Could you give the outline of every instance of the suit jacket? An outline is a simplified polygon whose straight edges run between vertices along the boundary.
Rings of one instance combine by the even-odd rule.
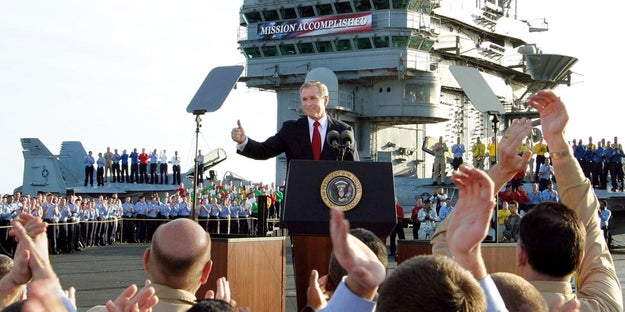
[[[249,138],[247,143],[242,151],[236,151],[242,155],[253,159],[264,160],[277,156],[282,153],[286,153],[287,163],[292,159],[313,159],[312,145],[311,143],[307,117],[303,117],[296,120],[290,120],[283,123],[281,129],[273,136],[262,142],[258,142]],[[339,152],[335,149],[324,139],[323,149],[321,155],[321,160],[337,160],[339,156]],[[328,116],[328,123],[327,132],[335,130],[340,133],[344,130],[349,130],[353,131],[352,127],[341,121],[332,118]],[[345,153],[344,160],[359,160],[355,142],[352,150]]]

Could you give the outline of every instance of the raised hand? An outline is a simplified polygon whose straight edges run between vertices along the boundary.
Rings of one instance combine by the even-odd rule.
[[[59,290],[56,278],[52,278],[48,279],[42,279],[33,281],[29,286],[28,299],[23,306],[22,311],[30,312],[51,311],[76,311],[76,306],[70,307],[64,303],[63,295]],[[72,304],[71,301],[66,304]]]
[[[514,119],[510,124],[506,132],[497,146],[497,154],[499,157],[498,163],[489,170],[489,174],[495,184],[495,189],[499,189],[504,185],[518,172],[525,169],[532,156],[532,151],[527,151],[521,156],[517,155],[520,146],[532,129],[532,124],[531,120],[523,118],[521,119]]]
[[[23,255],[28,254],[29,259],[28,262],[28,267],[32,275],[32,280],[47,279],[55,279],[56,275],[53,270],[49,261],[47,246],[47,244],[40,244],[41,240],[46,238],[46,234],[40,234],[33,238],[29,236],[25,227],[19,220],[12,220],[12,231],[16,238],[19,242],[15,253]]]
[[[37,247],[41,254],[48,258],[48,242],[46,233],[47,223],[42,221],[39,217],[34,216],[27,214],[22,213],[18,217],[13,220],[13,222],[18,222],[22,225],[25,230],[27,235],[31,238]],[[20,241],[20,237],[17,236],[15,231],[16,230],[12,229],[9,231],[9,235],[13,236],[18,244]]]
[[[155,293],[155,289],[152,287],[147,287],[139,291],[136,285],[133,284],[125,289],[114,301],[109,300],[106,304],[107,310],[110,312],[147,312],[151,311],[153,306],[157,304],[159,300]]]
[[[319,277],[317,270],[312,270],[309,280],[309,284],[307,290],[307,306],[312,308],[315,311],[319,310],[323,308],[327,305],[327,298],[324,293],[324,290],[320,284]]]
[[[349,233],[350,227],[349,223],[344,217],[343,212],[335,208],[331,209],[330,231],[332,240],[334,256],[339,263],[348,273],[346,281],[346,285],[352,292],[361,297],[370,300],[374,298],[380,284],[384,281],[387,270],[370,248],[361,241]]]
[[[562,136],[566,125],[568,123],[569,117],[565,107],[563,103],[557,95],[552,90],[542,90],[532,95],[528,100],[528,104],[539,112],[540,115],[542,131],[546,141],[549,142],[551,137],[556,136]]]
[[[216,291],[208,290],[205,294],[205,298],[210,299],[216,299],[228,302],[232,307],[237,308],[237,302],[231,298],[231,292],[230,288],[229,283],[225,277],[219,277],[216,282]]]
[[[239,144],[245,143],[246,137],[244,129],[242,128],[240,120],[237,120],[237,127],[233,128],[231,132],[231,139]]]
[[[481,243],[487,235],[493,209],[495,205],[494,192],[494,184],[487,174],[480,170],[462,165],[459,171],[454,171],[451,178],[452,182],[459,187],[459,199],[455,206],[454,213],[450,215],[451,219],[448,226],[447,239],[450,251],[455,260],[466,269],[472,272],[475,278],[479,280],[487,275],[486,269],[481,256]]]

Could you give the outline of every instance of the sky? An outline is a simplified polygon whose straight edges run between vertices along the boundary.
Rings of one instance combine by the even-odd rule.
[[[182,158],[183,172],[191,167],[196,141],[196,125],[194,116],[186,112],[186,108],[207,74],[217,66],[244,65],[245,60],[237,48],[240,0],[225,1],[189,0],[176,1],[146,0],[125,1],[45,0],[21,1],[0,0],[0,121],[1,129],[0,193],[9,193],[22,183],[23,159],[20,138],[39,138],[54,154],[58,154],[62,141],[81,141],[87,151],[104,152],[107,147],[122,149],[167,149],[169,156],[177,149]],[[588,136],[610,140],[616,135],[622,136],[619,96],[611,91],[620,89],[618,78],[623,69],[616,43],[612,43],[621,27],[621,11],[625,4],[615,4],[605,10],[580,2],[557,0],[544,1],[531,0],[518,2],[519,17],[547,18],[550,31],[533,36],[543,53],[571,55],[580,59],[574,67],[574,85],[557,87],[557,91],[568,106],[571,119],[567,132],[567,137],[587,140]],[[257,161],[237,155],[229,134],[239,118],[249,137],[262,140],[276,132],[275,93],[249,89],[239,82],[219,111],[203,115],[198,140],[199,147],[204,153],[215,148],[224,148],[229,158],[215,168],[219,177],[229,170],[256,182],[275,183],[275,160]]]

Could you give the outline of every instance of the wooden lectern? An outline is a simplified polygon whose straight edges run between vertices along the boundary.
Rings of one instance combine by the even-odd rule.
[[[351,228],[364,228],[370,230],[379,237],[386,237],[392,230],[396,223],[396,217],[392,168],[390,163],[382,162],[322,161],[303,160],[291,160],[288,170],[282,220],[291,235],[298,311],[306,305],[306,293],[311,270],[316,269],[321,276],[327,274],[329,261],[332,250],[332,243],[329,234],[329,206],[335,206],[344,211],[346,219],[350,221]]]
[[[236,238],[230,237],[220,237],[216,235],[212,238],[211,257],[213,261],[213,266],[207,282],[196,293],[196,298],[203,298],[208,289],[216,290],[216,280],[220,277],[226,277],[230,283],[232,298],[236,300],[240,307],[250,307],[252,311],[286,311],[285,305],[286,301],[286,274],[285,237]]]

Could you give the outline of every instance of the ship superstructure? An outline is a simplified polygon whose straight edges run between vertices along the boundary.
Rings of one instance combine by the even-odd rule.
[[[239,48],[247,60],[243,79],[248,87],[275,91],[277,98],[277,128],[286,120],[298,118],[302,115],[298,89],[309,74],[316,74],[319,69],[328,69],[336,76],[337,86],[330,86],[330,101],[327,110],[330,115],[354,126],[361,161],[392,161],[395,176],[430,178],[433,159],[422,148],[426,138],[442,136],[450,148],[459,136],[469,151],[464,156],[466,163],[471,159],[470,147],[478,136],[486,143],[488,138],[498,134],[493,127],[490,114],[478,111],[450,72],[450,66],[469,66],[480,71],[506,111],[500,117],[502,128],[510,118],[522,117],[537,118],[536,114],[525,105],[526,98],[534,91],[544,88],[552,88],[570,79],[570,67],[576,62],[572,57],[542,54],[537,46],[526,41],[531,31],[547,30],[546,20],[539,23],[517,20],[511,17],[510,1],[414,0],[327,0],[305,1],[281,0],[245,0],[240,10]],[[276,160],[276,181],[285,179],[286,159],[279,156]]]

